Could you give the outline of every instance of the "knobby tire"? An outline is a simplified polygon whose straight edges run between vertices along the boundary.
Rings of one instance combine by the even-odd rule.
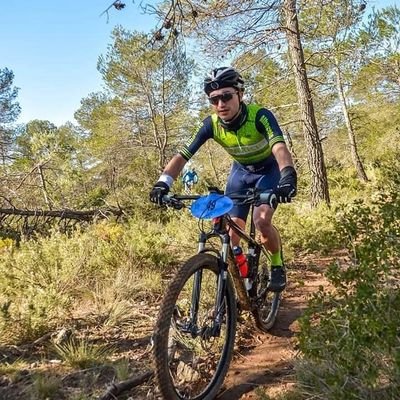
[[[170,370],[170,366],[169,355],[171,346],[169,336],[170,330],[173,329],[177,330],[176,325],[172,327],[176,317],[176,305],[180,294],[185,292],[185,285],[196,272],[200,270],[209,272],[211,271],[210,275],[216,277],[219,272],[218,259],[212,254],[198,254],[189,259],[178,271],[171,281],[167,289],[161,304],[153,338],[154,342],[155,375],[158,383],[159,389],[164,399],[171,400],[189,399],[194,400],[209,400],[214,399],[223,382],[229,367],[232,358],[235,338],[237,317],[236,300],[235,293],[229,273],[227,279],[226,290],[224,295],[225,303],[225,323],[224,327],[226,335],[224,343],[222,345],[221,355],[211,378],[205,383],[205,388],[199,393],[194,394],[194,397],[190,397],[188,393],[180,393],[176,386]],[[205,289],[202,285],[200,292]],[[207,282],[203,283],[207,288]]]

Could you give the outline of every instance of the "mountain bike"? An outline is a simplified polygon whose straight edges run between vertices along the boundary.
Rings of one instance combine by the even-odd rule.
[[[178,270],[170,282],[161,303],[153,337],[154,346],[155,372],[161,394],[167,400],[189,399],[198,400],[209,400],[214,399],[224,380],[232,358],[235,338],[238,310],[249,311],[254,318],[256,326],[263,331],[268,331],[274,324],[278,311],[282,293],[268,291],[269,276],[269,254],[256,239],[256,231],[253,219],[253,212],[256,205],[263,203],[271,204],[276,207],[276,198],[273,193],[261,193],[252,191],[245,195],[224,195],[217,188],[212,188],[207,196],[193,195],[167,196],[163,199],[167,205],[176,209],[184,209],[186,201],[192,201],[190,212],[199,219],[199,232],[198,253],[185,262]],[[242,278],[236,265],[230,243],[229,230],[233,230],[240,236],[243,247],[247,249],[249,273],[246,279]],[[251,205],[249,231],[243,230],[232,220],[228,213],[233,204],[232,199]],[[206,220],[211,220],[211,227],[206,229]],[[217,248],[213,242],[217,242]]]

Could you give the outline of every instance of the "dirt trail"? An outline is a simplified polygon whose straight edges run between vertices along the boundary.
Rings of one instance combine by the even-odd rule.
[[[238,355],[232,363],[227,377],[224,384],[224,389],[216,399],[221,400],[253,400],[260,398],[255,391],[261,385],[268,395],[273,396],[290,388],[293,383],[293,359],[296,353],[295,346],[295,334],[299,329],[297,320],[306,308],[309,296],[316,291],[320,285],[324,285],[326,281],[323,275],[322,268],[318,271],[296,269],[288,272],[288,286],[283,297],[279,314],[275,325],[268,334],[261,333],[255,337],[258,342],[252,349]]]

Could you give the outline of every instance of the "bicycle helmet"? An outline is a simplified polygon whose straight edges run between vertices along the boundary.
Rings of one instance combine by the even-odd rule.
[[[228,87],[233,87],[241,91],[245,90],[244,89],[244,81],[241,75],[232,67],[220,67],[212,70],[209,76],[204,79],[204,92],[208,95],[213,91],[221,88]]]

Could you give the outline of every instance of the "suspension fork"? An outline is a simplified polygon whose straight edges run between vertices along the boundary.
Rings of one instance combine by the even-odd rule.
[[[194,337],[197,335],[198,319],[198,314],[201,288],[203,271],[198,269],[194,275],[194,279],[191,298],[190,311],[189,329]],[[199,237],[199,246],[198,253],[202,253],[204,251],[207,238],[207,236],[205,233],[201,233]]]
[[[213,322],[211,329],[206,335],[215,336],[219,335],[225,309],[224,301],[226,289],[228,273],[227,270],[228,266],[227,262],[228,258],[230,239],[228,234],[221,234],[220,236],[222,244],[222,251],[218,258],[217,291],[215,296]],[[190,329],[193,335],[197,335],[198,318],[198,314],[203,273],[201,269],[194,274],[194,279],[191,299],[190,312]],[[205,244],[208,237],[206,233],[201,233],[199,240],[199,254],[205,251]]]
[[[200,294],[202,279],[203,272],[202,270],[198,270],[195,274],[194,279],[190,309],[190,325],[192,329],[192,335],[196,334],[197,328],[199,304],[200,298]]]
[[[218,259],[218,264],[219,269],[217,290],[215,302],[215,327],[219,334],[220,329],[223,317],[225,304],[224,305],[224,301],[227,285],[228,271],[227,273],[228,265],[228,257],[229,253],[230,239],[229,235],[226,233],[221,236],[222,242],[222,248],[221,255]]]

